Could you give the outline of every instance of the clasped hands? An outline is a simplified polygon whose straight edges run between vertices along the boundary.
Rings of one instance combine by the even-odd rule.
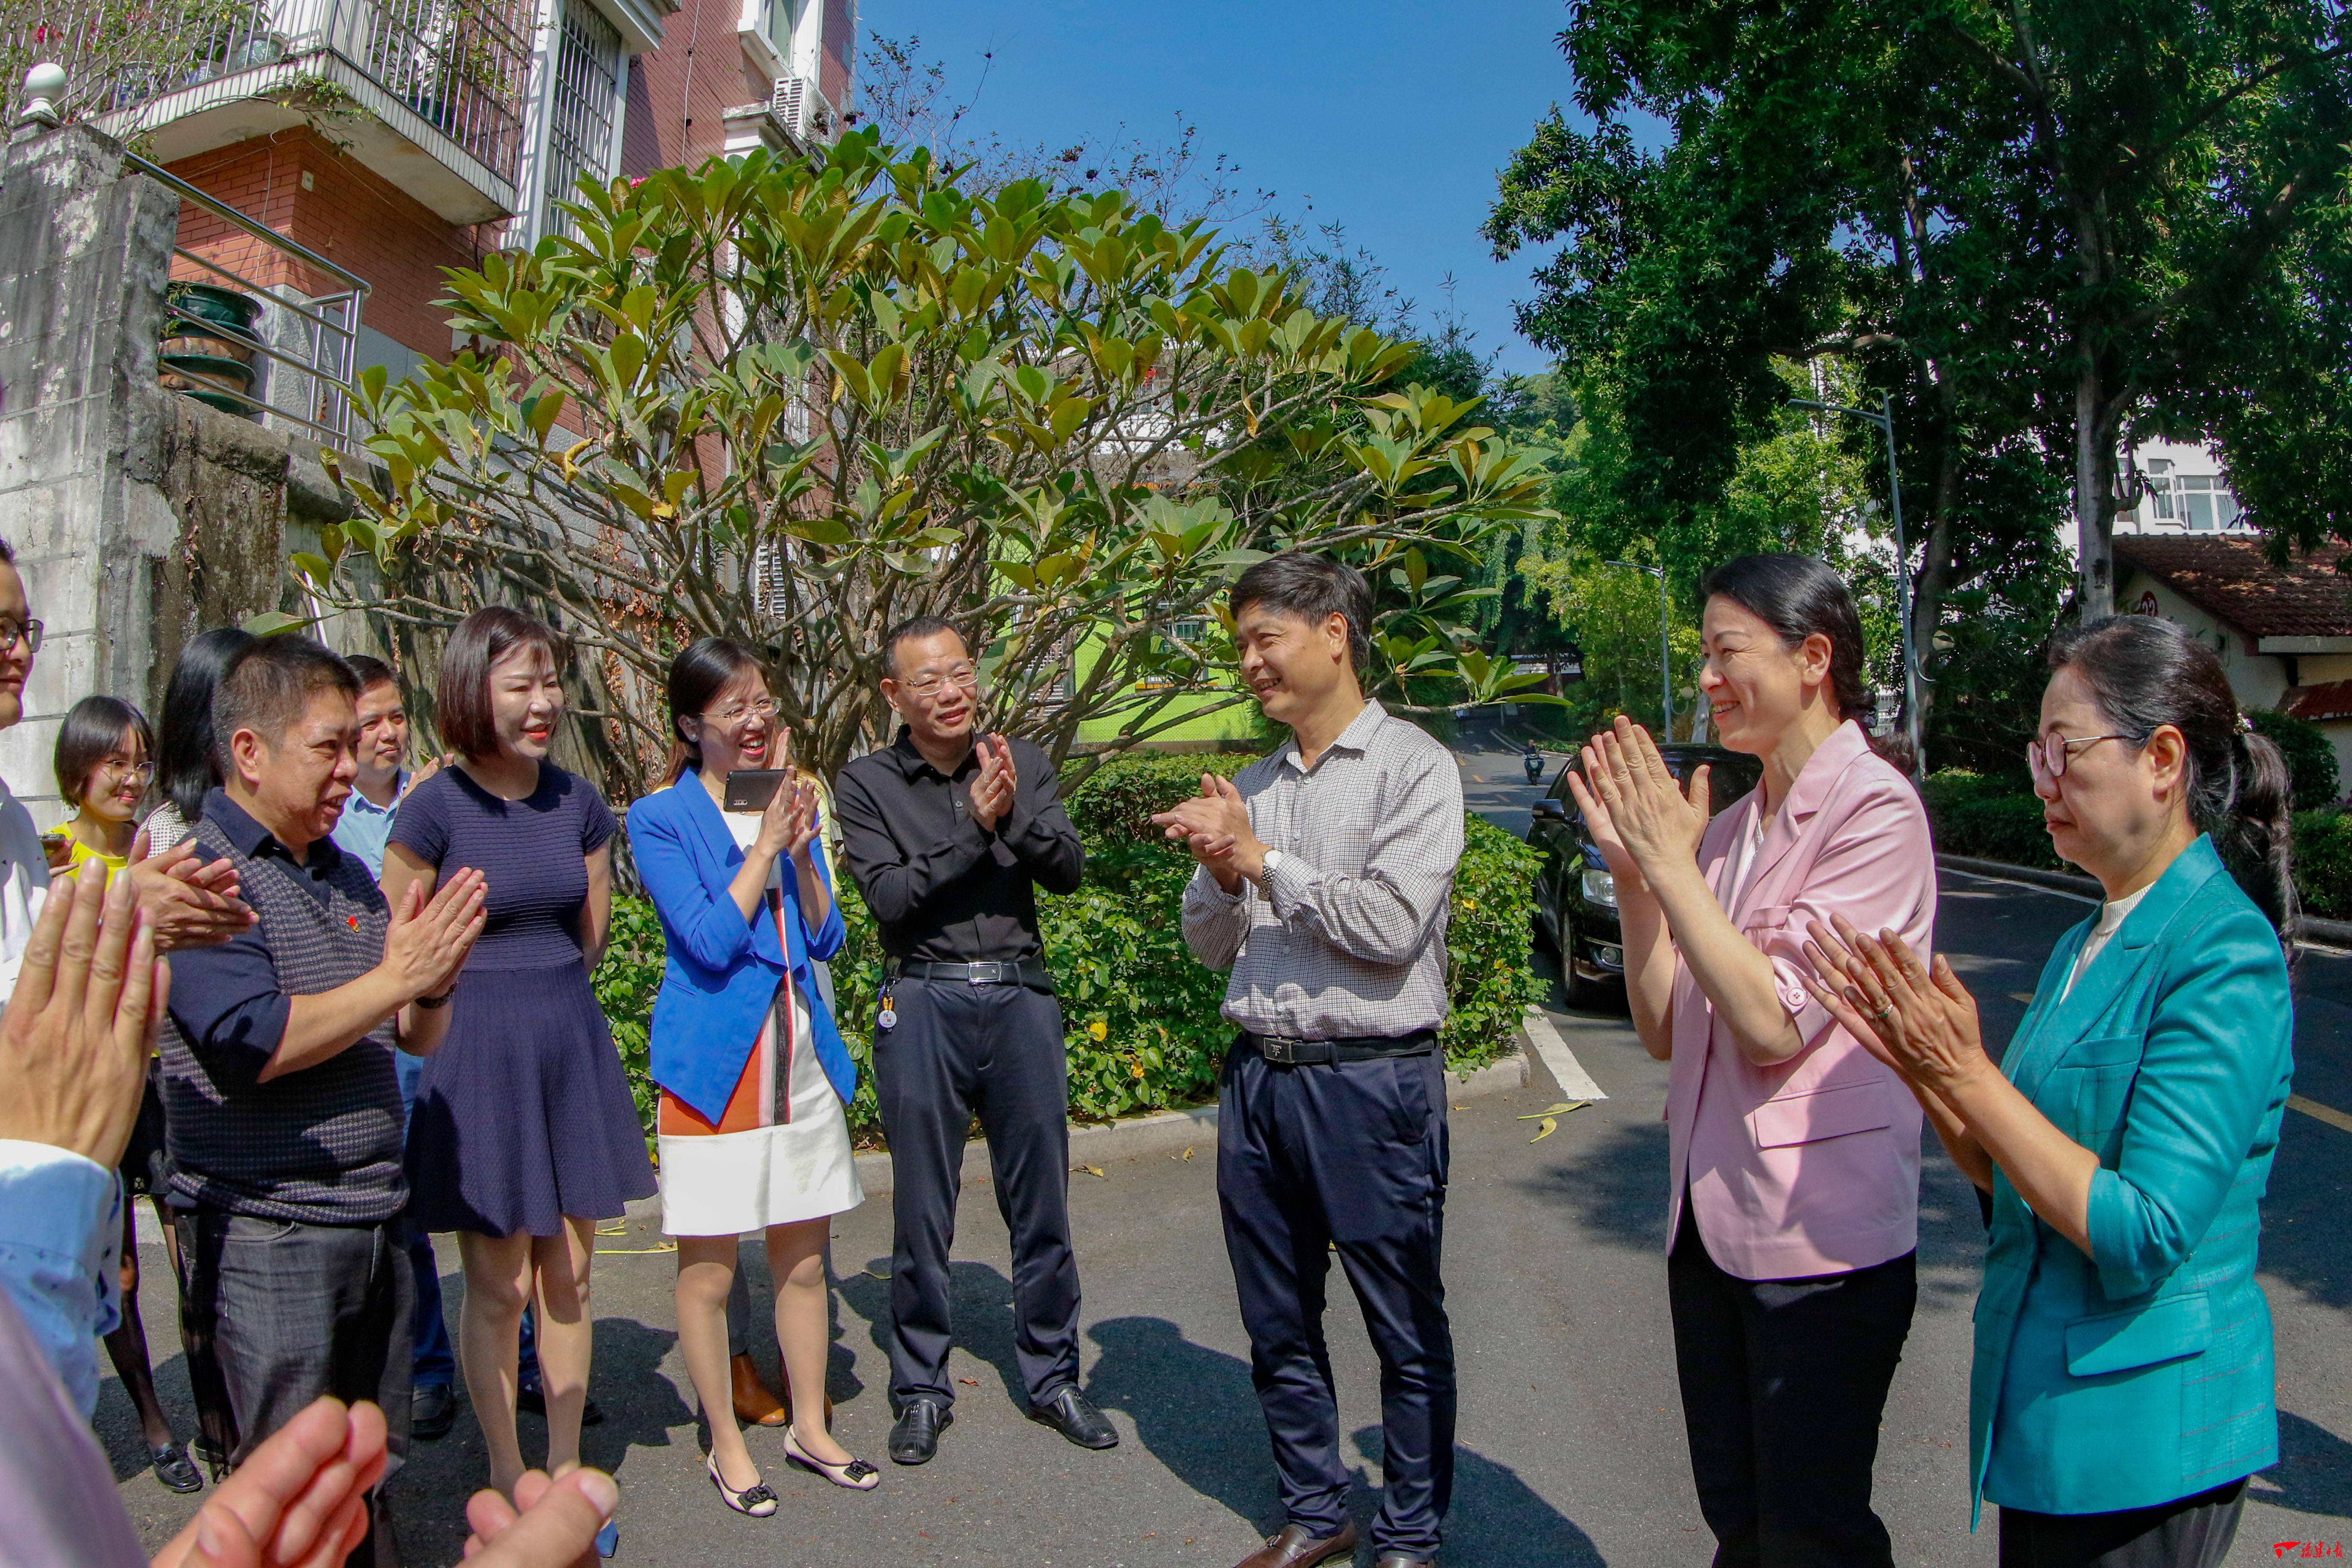
[[[1238,893],[1244,881],[1262,879],[1267,847],[1254,833],[1246,805],[1232,780],[1205,771],[1201,777],[1201,794],[1150,818],[1153,824],[1161,827],[1168,842],[1183,844],[1228,895]]]
[[[1815,973],[1803,981],[1810,994],[1875,1057],[1913,1086],[1948,1102],[1975,1077],[1999,1071],[1983,1048],[1977,1003],[1939,952],[1926,968],[1902,938],[1889,929],[1872,938],[1840,914],[1828,925],[1813,921],[1804,952]]]
[[[1001,734],[984,734],[977,738],[974,747],[982,765],[970,788],[970,804],[973,819],[985,831],[993,832],[1013,808],[1018,788],[1017,770],[1007,740]]]
[[[1703,765],[1694,772],[1686,792],[1678,784],[1648,731],[1620,714],[1610,730],[1596,733],[1580,750],[1581,773],[1570,769],[1566,777],[1585,824],[1613,876],[1654,882],[1661,874],[1681,867],[1696,871],[1696,854],[1710,818],[1710,769]]]
[[[783,857],[797,860],[804,858],[819,830],[819,799],[814,781],[794,773],[782,779],[763,811],[754,849],[772,857]]]

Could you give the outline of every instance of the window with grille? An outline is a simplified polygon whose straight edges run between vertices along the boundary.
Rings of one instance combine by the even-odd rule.
[[[549,105],[545,214],[540,227],[541,234],[570,233],[573,223],[555,204],[574,199],[576,184],[583,174],[603,180],[612,172],[624,47],[618,29],[585,0],[564,0],[555,76]]]

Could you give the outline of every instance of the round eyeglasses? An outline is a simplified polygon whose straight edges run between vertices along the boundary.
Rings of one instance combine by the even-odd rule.
[[[2106,740],[2134,741],[2135,737],[2119,733],[2072,738],[2052,733],[2029,743],[2027,753],[2030,770],[2037,787],[2052,784],[2064,775],[2069,763],[2076,749],[2089,746]]]

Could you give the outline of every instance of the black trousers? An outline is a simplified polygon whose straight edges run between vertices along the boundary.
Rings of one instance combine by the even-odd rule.
[[[1440,1270],[1448,1152],[1443,1059],[1439,1053],[1296,1067],[1275,1066],[1237,1042],[1221,1077],[1217,1177],[1225,1236],[1286,1520],[1323,1537],[1345,1524],[1350,1475],[1341,1458],[1336,1401],[1323,1326],[1329,1254],[1336,1247],[1381,1365],[1383,1500],[1370,1534],[1375,1550],[1433,1558],[1452,1491],[1456,1402],[1454,1362]]]
[[[181,1310],[184,1340],[194,1361],[226,1390],[232,1424],[230,1456],[235,1464],[324,1394],[349,1403],[374,1401],[385,1414],[394,1470],[405,1456],[409,1430],[414,1290],[405,1226],[399,1220],[364,1226],[321,1226],[198,1209],[175,1213],[183,1272]],[[348,1559],[355,1568],[389,1568],[397,1562],[380,1486],[372,1500],[375,1528]]]
[[[967,1134],[976,1113],[986,1139],[998,1204],[1011,1236],[1017,1358],[1031,1402],[1040,1403],[1077,1380],[1079,1289],[1068,1220],[1067,1065],[1061,1012],[1055,997],[1020,987],[901,978],[892,986],[897,1026],[877,1033],[874,1064],[878,1103],[893,1160],[895,1240],[891,1295],[894,1320],[890,1351],[894,1412],[917,1395],[951,1405],[955,1394],[946,1367],[951,1339],[950,1260]]]
[[[1872,1476],[1882,1413],[1916,1303],[1916,1253],[1847,1273],[1807,1279],[1752,1281],[1727,1274],[1707,1254],[1686,1200],[1668,1265],[1669,1296],[1686,1433],[1701,1512],[1717,1540],[1717,1568],[1892,1567],[1889,1533],[1871,1507]]]
[[[2242,1513],[2247,1480],[2243,1478],[2214,1489],[2152,1507],[2083,1515],[2056,1515],[2003,1507],[2000,1512],[2000,1568],[2221,1568],[2233,1542]]]

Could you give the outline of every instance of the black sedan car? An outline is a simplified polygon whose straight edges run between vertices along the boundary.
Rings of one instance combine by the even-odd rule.
[[[1568,784],[1568,773],[1580,765],[1572,761],[1559,770],[1545,797],[1535,805],[1527,841],[1545,855],[1536,883],[1536,934],[1539,942],[1560,957],[1566,992],[1571,1005],[1585,1007],[1622,1002],[1624,963],[1613,879],[1591,839]],[[1710,765],[1710,801],[1718,813],[1757,786],[1761,766],[1758,758],[1697,743],[1669,742],[1659,749],[1675,778],[1685,781],[1698,765]]]

